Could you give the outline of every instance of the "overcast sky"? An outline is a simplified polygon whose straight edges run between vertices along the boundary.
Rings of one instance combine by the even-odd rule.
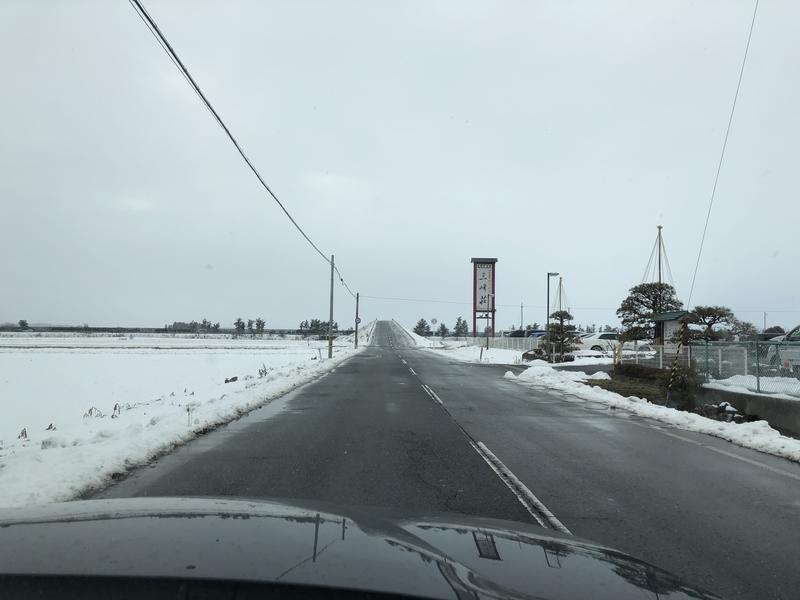
[[[275,192],[324,252],[332,254],[350,286],[364,295],[449,300],[465,305],[363,299],[363,318],[438,319],[451,325],[457,315],[470,316],[472,256],[497,256],[497,303],[499,327],[519,324],[519,302],[525,301],[527,323],[544,320],[546,271],[561,271],[576,323],[617,323],[614,311],[630,287],[641,282],[658,226],[662,225],[677,292],[685,303],[752,15],[752,1],[509,2],[423,1],[174,2],[145,0],[144,4]],[[329,267],[305,242],[267,195],[127,1],[0,2],[0,54],[2,65],[0,160],[1,280],[0,320],[102,325],[154,326],[205,317],[229,327],[236,317],[265,317],[268,327],[295,326],[302,318],[327,317]],[[790,326],[800,322],[798,162],[800,131],[800,2],[762,0],[691,305],[724,304],[761,326],[763,310],[773,310],[768,323]],[[335,317],[341,325],[352,322],[353,302],[337,285]]]

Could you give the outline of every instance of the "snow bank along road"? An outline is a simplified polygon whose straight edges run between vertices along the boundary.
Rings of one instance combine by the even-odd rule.
[[[21,348],[0,347],[0,507],[68,500],[88,487],[100,485],[115,474],[149,462],[154,457],[208,429],[228,421],[328,371],[354,353],[352,340],[345,337],[335,341],[333,360],[322,359],[327,351],[326,342],[307,340],[227,340],[228,349],[209,347],[208,340],[152,338],[143,341],[107,337],[108,346],[98,346],[98,337],[75,336],[67,339],[71,347],[47,347],[53,338],[29,338]],[[366,325],[364,332],[368,335],[372,325]]]
[[[663,567],[728,598],[796,598],[800,585],[800,465],[736,446],[718,438],[671,428],[666,424],[559,393],[525,387],[504,376],[508,367],[459,363],[415,348],[413,338],[392,322],[377,323],[372,346],[343,363],[326,376],[245,417],[188,444],[99,493],[99,497],[203,495],[308,499],[343,504],[388,506],[411,511],[452,512],[534,522],[616,547]]]

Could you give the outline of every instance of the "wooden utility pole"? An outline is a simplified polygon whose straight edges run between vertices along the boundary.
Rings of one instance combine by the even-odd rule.
[[[359,299],[360,293],[356,292],[356,303],[355,326],[355,338],[354,347],[358,349],[358,329],[360,320],[359,315]]]
[[[332,358],[333,350],[333,317],[334,295],[334,269],[335,271],[334,255],[331,255],[330,264],[331,268],[330,275],[330,305],[329,316],[328,339],[328,359]]]

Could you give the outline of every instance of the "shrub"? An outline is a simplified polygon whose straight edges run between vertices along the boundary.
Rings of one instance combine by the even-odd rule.
[[[653,381],[657,381],[664,372],[662,369],[635,364],[625,363],[617,364],[614,369],[614,375],[617,376]]]
[[[678,366],[675,371],[674,378],[671,370],[664,370],[658,379],[661,386],[665,391],[667,399],[667,405],[681,410],[694,411],[696,407],[695,400],[697,394],[700,388],[701,380],[695,368],[683,366]],[[670,389],[670,382],[673,383]]]

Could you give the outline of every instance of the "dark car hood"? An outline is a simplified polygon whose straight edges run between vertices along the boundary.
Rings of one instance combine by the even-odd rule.
[[[685,586],[681,580],[619,552],[531,525],[459,516],[398,518],[384,512],[362,509],[332,511],[274,502],[190,498],[134,499],[81,501],[0,511],[0,575],[22,575],[181,578],[297,584],[403,594],[431,598],[537,598],[551,600],[586,598],[714,598]]]

